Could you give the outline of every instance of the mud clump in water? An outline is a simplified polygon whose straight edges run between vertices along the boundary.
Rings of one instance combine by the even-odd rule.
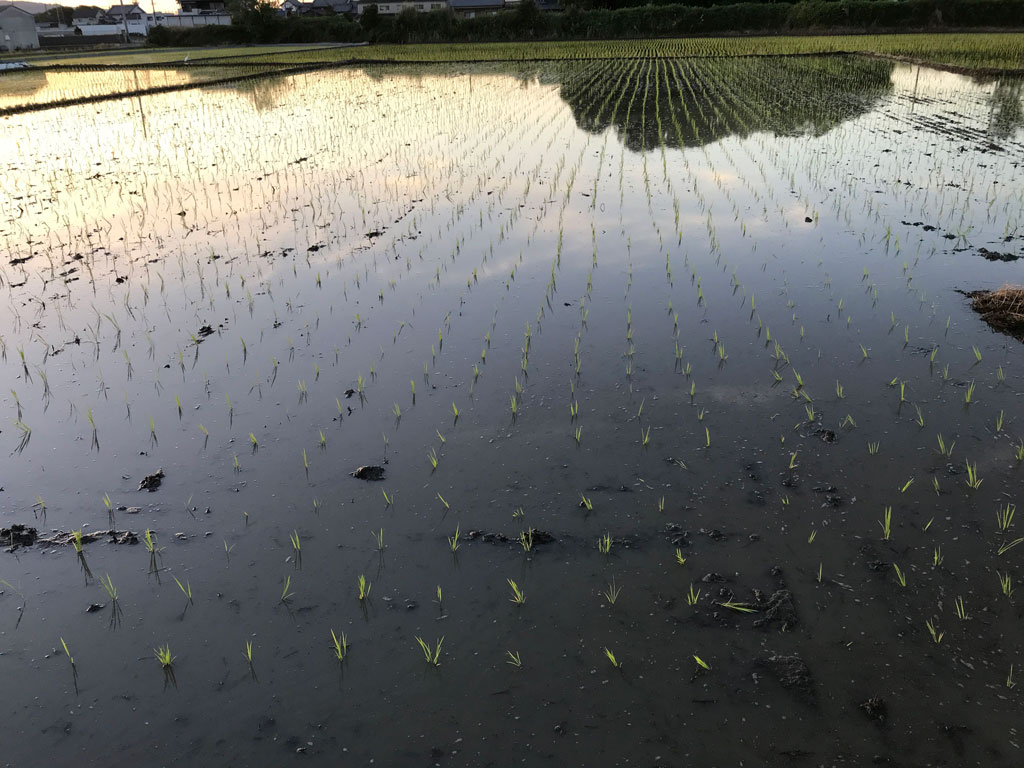
[[[0,544],[7,544],[10,552],[16,550],[17,548],[30,546],[34,544],[38,537],[37,529],[20,524],[13,524],[8,528],[0,528]]]
[[[379,481],[384,479],[385,475],[385,468],[378,466],[368,465],[366,466],[361,466],[351,473],[351,476],[357,479],[373,481]]]
[[[1020,341],[1024,341],[1024,286],[1005,285],[994,291],[976,291],[965,294],[971,299],[971,306],[989,326],[996,330],[1014,337]]]

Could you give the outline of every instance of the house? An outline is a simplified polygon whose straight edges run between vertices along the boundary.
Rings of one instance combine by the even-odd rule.
[[[448,0],[448,5],[457,15],[469,18],[485,15],[492,15],[497,13],[505,8],[505,0]]]
[[[150,25],[145,11],[137,3],[130,5],[113,5],[104,13],[109,22],[117,25],[130,35],[139,35],[146,36]]]
[[[14,51],[39,48],[39,40],[34,15],[13,5],[0,6],[0,51]]]
[[[279,7],[281,13],[286,16],[306,15],[312,13],[314,9],[313,7],[314,3],[312,0],[284,0]]]
[[[356,4],[353,0],[313,0],[312,4],[312,12],[316,15],[344,15],[357,13]]]
[[[222,14],[227,13],[226,3],[225,0],[177,0],[181,11],[181,15],[206,14]]]
[[[73,10],[72,17],[72,24],[75,26],[90,26],[100,24],[105,14],[101,8],[93,6],[78,6]]]
[[[357,0],[357,11],[361,16],[370,5],[377,6],[378,14],[382,16],[394,16],[406,9],[410,9],[416,12],[426,12],[442,10],[452,4],[446,0],[385,0],[381,2],[375,2],[371,0]]]

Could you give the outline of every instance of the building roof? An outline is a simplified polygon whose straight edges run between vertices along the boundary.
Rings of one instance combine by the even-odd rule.
[[[34,15],[16,6],[10,5],[4,5],[0,7],[0,14],[4,14],[10,11],[19,13],[24,14],[28,16],[34,20]]]
[[[498,10],[503,8],[505,4],[504,0],[448,0],[448,5],[454,10]]]
[[[135,12],[138,12],[142,13],[142,10],[137,3],[130,5],[117,5],[111,6],[106,15],[117,17],[128,15]]]

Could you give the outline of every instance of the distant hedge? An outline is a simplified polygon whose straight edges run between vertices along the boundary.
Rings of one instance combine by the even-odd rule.
[[[233,25],[189,28],[154,28],[149,39],[153,45],[177,46],[274,42],[291,43],[346,42],[411,43],[578,39],[605,39],[758,32],[763,33],[850,31],[889,31],[955,28],[1024,28],[1024,2],[1018,0],[811,0],[796,3],[762,2],[718,4],[719,0],[694,0],[705,5],[652,4],[614,9],[571,7],[562,13],[542,13],[528,0],[516,8],[495,15],[464,18],[445,10],[428,13],[403,12],[397,16],[350,19],[344,16],[276,18],[258,25],[239,23]]]

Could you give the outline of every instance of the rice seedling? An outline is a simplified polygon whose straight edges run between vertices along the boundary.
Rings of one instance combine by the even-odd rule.
[[[429,461],[431,466],[432,470],[436,470],[438,463],[438,455],[435,448],[431,448],[427,455]]]
[[[460,527],[458,524],[453,536],[447,538],[450,551],[454,554],[457,552],[460,546]]]
[[[620,669],[621,667],[620,662],[616,658],[613,652],[609,649],[606,646],[603,650],[606,657],[615,669]]]
[[[610,553],[612,542],[612,538],[608,532],[598,539],[598,548],[599,552],[606,555]]]
[[[900,586],[905,588],[907,583],[905,574],[899,567],[896,563],[893,563],[893,568]]]
[[[290,576],[286,576],[283,583],[283,588],[279,599],[281,603],[287,605],[288,601],[292,598],[294,594],[290,588]]]
[[[72,531],[72,542],[75,552],[80,555],[83,553],[83,532],[80,528]]]
[[[436,645],[433,649],[419,635],[415,639],[424,655],[426,663],[436,667],[440,665],[440,656],[442,645],[444,640],[444,636],[437,640]]]
[[[976,361],[976,365],[982,361],[982,355],[980,351],[977,346],[972,346],[972,350],[974,354]]]
[[[247,640],[245,644],[245,650],[243,651],[243,655],[251,669],[254,663],[253,646],[251,640]]]
[[[968,474],[967,484],[971,489],[976,490],[979,488],[983,481],[978,475],[977,470],[977,464],[972,465],[969,461],[966,464],[967,476]]]
[[[383,528],[380,528],[377,532],[371,531],[371,535],[373,538],[377,548],[378,552],[383,552],[384,546]]]
[[[964,399],[965,405],[969,405],[972,403],[975,386],[975,382],[971,380],[968,384],[964,394]]]
[[[996,517],[1000,533],[1006,533],[1012,523],[1015,512],[1015,504],[1007,503],[1005,507],[1001,507],[997,510]]]
[[[1012,598],[1014,590],[1012,580],[1012,576],[1008,573],[1004,574],[997,571],[997,575],[1000,585],[1001,593],[1008,598]]]
[[[944,636],[944,632],[938,630],[930,619],[926,621],[926,626],[932,639],[935,644],[940,644]]]
[[[685,565],[687,558],[683,556],[681,548],[676,548],[675,553],[675,560],[678,565]]]
[[[331,647],[333,655],[339,664],[346,660],[348,648],[348,643],[346,634],[343,631],[339,637],[332,628],[331,631],[331,639],[332,643]]]
[[[933,567],[938,567],[943,563],[944,559],[940,546],[935,546],[933,552]]]
[[[889,541],[891,534],[892,506],[885,506],[883,514],[883,519],[879,523],[882,530],[883,540]]]
[[[621,592],[621,587],[617,586],[613,577],[606,590],[602,591],[602,594],[608,602],[608,604],[613,606]]]
[[[581,499],[580,506],[584,508],[588,511],[593,511],[593,505],[590,499],[581,493]]]
[[[393,494],[389,495],[386,490],[382,489],[382,494],[384,498],[386,504],[386,508],[392,506],[394,498]]]
[[[727,601],[719,602],[718,605],[727,609],[742,613],[755,613],[758,611],[745,603],[729,600]]]
[[[813,529],[808,537],[807,544],[811,544],[815,541],[817,533],[817,529]]]
[[[528,553],[532,551],[534,540],[534,529],[531,527],[526,530],[520,532],[518,539],[519,542],[524,551]]]
[[[951,458],[952,452],[955,445],[955,441],[947,446],[941,434],[936,435],[940,453],[947,458]]]
[[[514,652],[508,649],[506,652],[508,659],[507,663],[517,668],[522,668],[522,663],[519,651]]]
[[[995,431],[998,433],[1002,431],[1004,419],[1004,413],[1001,409],[996,419],[995,424]]]
[[[167,670],[171,667],[176,657],[172,655],[169,648],[169,643],[154,649],[154,654],[163,669]]]
[[[1005,682],[1005,686],[1009,689],[1016,687],[1016,683],[1013,678],[1013,666],[1011,663],[1008,675]]]
[[[294,557],[297,565],[301,564],[302,553],[301,548],[301,541],[296,529],[289,535],[289,539],[292,546]]]
[[[1011,541],[1003,541],[1000,545],[997,551],[997,555],[1001,556],[1015,547],[1024,541],[1024,537],[1020,538],[1017,538]]]
[[[701,592],[701,588],[694,589],[694,585],[691,583],[686,597],[687,599],[687,604],[691,606],[697,605]]]
[[[962,597],[958,597],[954,599],[954,610],[957,618],[963,621],[968,619],[964,602]]]
[[[69,649],[63,637],[60,638],[63,649],[68,660],[72,667],[75,668],[76,666],[74,657],[70,653]]]
[[[521,606],[525,603],[526,599],[525,592],[520,588],[516,582],[511,579],[506,579],[512,592],[512,596],[509,601]]]
[[[189,605],[193,605],[193,599],[191,587],[189,581],[182,585],[182,582],[172,575],[172,577],[182,592],[186,599],[186,610]]]
[[[914,481],[914,478],[910,478],[900,489],[900,493],[905,493],[910,488]]]
[[[370,594],[372,585],[363,574],[360,574],[357,581],[358,587],[358,599],[362,602],[367,600]]]

